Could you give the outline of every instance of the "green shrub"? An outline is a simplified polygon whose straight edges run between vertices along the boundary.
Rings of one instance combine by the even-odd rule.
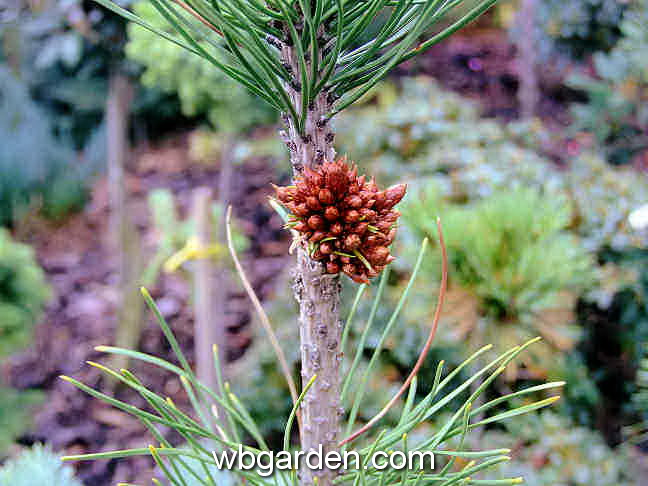
[[[32,486],[36,485],[59,486],[83,486],[82,482],[75,477],[73,469],[69,466],[63,464],[58,455],[52,452],[50,448],[40,445],[36,445],[30,449],[23,451],[20,456],[9,461],[0,468],[0,486]]]
[[[605,151],[609,161],[615,163],[627,163],[636,155],[648,149],[648,82],[648,4],[647,0],[635,0],[626,11],[620,24],[622,37],[611,53],[598,53],[593,57],[597,78],[578,75],[572,77],[567,81],[571,87],[585,92],[588,97],[588,102],[573,104],[572,111],[574,121],[573,130],[582,130],[593,133]]]
[[[514,188],[533,187],[545,194],[562,198],[567,195],[571,207],[570,228],[582,239],[586,248],[592,251],[608,246],[619,249],[640,243],[639,235],[627,224],[628,214],[648,199],[648,185],[636,171],[611,167],[598,155],[588,152],[566,159],[566,168],[558,169],[553,162],[541,154],[543,147],[552,143],[552,135],[537,122],[501,124],[480,118],[476,106],[454,94],[443,91],[436,83],[425,78],[405,78],[399,90],[392,84],[383,84],[372,101],[344,113],[336,120],[343,152],[353,153],[359,163],[371,170],[381,182],[403,182],[403,174],[407,173],[412,185],[435,184],[444,199],[462,202],[471,201]]]
[[[545,50],[544,54],[567,53],[574,57],[581,58],[594,52],[612,48],[619,37],[619,25],[626,3],[616,0],[571,0],[567,2],[562,2],[558,0],[547,0],[538,3],[537,23],[540,31],[540,48]]]
[[[145,85],[158,87],[168,92],[177,92],[181,102],[183,112],[188,116],[206,115],[213,126],[226,132],[238,132],[248,130],[256,125],[272,123],[276,118],[273,110],[230,78],[212,66],[209,62],[197,56],[188,55],[183,49],[134,24],[128,26],[129,40],[125,50],[128,57],[144,66],[145,70],[142,76],[142,81]],[[134,5],[135,13],[146,19],[149,23],[163,30],[169,26],[150,3],[140,2]]]
[[[636,429],[638,433],[639,440],[644,440],[648,438],[648,343],[644,343],[644,348],[637,372],[636,382],[637,390],[632,397],[636,408],[639,413],[644,420],[638,425]]]
[[[77,163],[77,155],[67,146],[54,137],[46,114],[30,97],[25,85],[20,83],[6,68],[0,65],[0,131],[3,135],[3,142],[0,146],[0,226],[10,223],[32,204],[42,208],[45,215],[58,218],[82,206],[87,198],[87,174]]]
[[[50,290],[45,280],[44,273],[35,260],[33,251],[29,246],[13,241],[8,231],[0,228],[0,314],[2,318],[0,322],[0,357],[6,356],[25,346],[30,342],[33,329],[41,315],[44,306],[50,295]]]
[[[539,414],[505,424],[508,433],[493,431],[485,433],[483,440],[495,447],[509,442],[513,436],[520,446],[512,452],[513,460],[501,467],[502,477],[523,476],[527,486],[630,486],[636,484],[637,473],[632,473],[627,449],[623,446],[614,450],[609,448],[599,433],[583,427],[576,426],[567,419],[549,411],[545,411]]]
[[[50,294],[50,290],[45,280],[44,273],[35,260],[33,251],[29,246],[13,241],[8,231],[0,227],[0,364],[3,358],[19,350],[30,343],[33,329],[41,315],[44,306]],[[40,394],[35,392],[24,392],[4,387],[0,384],[0,456],[9,446],[29,425],[33,406],[40,402]]]
[[[565,231],[570,221],[570,208],[565,199],[546,197],[531,189],[520,189],[494,195],[470,205],[445,207],[435,196],[432,188],[411,198],[405,212],[408,224],[419,235],[433,236],[434,214],[439,213],[444,223],[447,243],[454,271],[453,276],[463,286],[474,288],[481,301],[485,312],[500,319],[519,318],[524,314],[537,312],[551,304],[561,289],[580,287],[585,283],[592,263],[571,235]]]
[[[2,458],[13,442],[30,426],[33,409],[42,402],[42,393],[34,391],[20,391],[10,388],[0,386],[0,458]],[[0,486],[6,485],[0,479]],[[0,468],[0,478],[2,478],[2,473]]]
[[[570,349],[574,343],[577,334],[574,328],[572,311],[576,298],[592,281],[594,263],[582,246],[567,230],[570,220],[570,207],[566,200],[557,196],[544,196],[532,189],[516,189],[492,195],[469,204],[461,205],[444,202],[434,187],[430,186],[411,196],[403,214],[408,228],[413,231],[416,238],[427,236],[433,238],[436,231],[435,219],[438,214],[442,219],[451,268],[450,273],[451,294],[463,311],[472,306],[473,312],[458,320],[463,328],[462,337],[477,332],[480,336],[478,342],[492,342],[505,347],[518,340],[541,334],[558,349]],[[536,346],[537,357],[542,359],[541,366],[545,369],[552,366],[555,357],[551,350]]]

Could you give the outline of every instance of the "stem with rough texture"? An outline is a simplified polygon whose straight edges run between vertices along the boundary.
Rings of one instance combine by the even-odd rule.
[[[325,453],[336,449],[341,411],[340,398],[340,369],[341,357],[340,348],[342,325],[339,316],[340,284],[338,275],[328,275],[322,264],[311,259],[300,245],[297,251],[297,264],[294,276],[294,294],[299,306],[299,318],[301,349],[301,370],[303,387],[316,374],[317,379],[301,404],[302,424],[301,438],[303,451],[318,450],[320,446]],[[326,161],[334,161],[333,135],[325,115],[331,109],[324,92],[309,104],[306,120],[301,134],[294,121],[285,117],[286,130],[281,134],[289,149],[294,178],[299,176],[305,167],[316,167]],[[316,477],[318,486],[330,486],[337,473],[327,469],[315,470],[301,467],[301,485],[313,485]],[[283,60],[292,66],[293,72],[298,73],[299,67],[292,48],[285,46],[282,50]],[[297,111],[301,106],[301,93],[291,85],[288,89],[291,101]]]

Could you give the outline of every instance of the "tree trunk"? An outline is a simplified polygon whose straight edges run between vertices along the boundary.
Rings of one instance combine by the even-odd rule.
[[[519,35],[518,50],[518,60],[519,82],[518,97],[521,118],[526,119],[533,117],[535,113],[540,97],[537,70],[537,48],[535,34],[535,28],[536,0],[522,0],[521,8],[518,14],[518,27],[520,31]]]
[[[194,327],[197,376],[201,382],[213,389],[217,389],[217,382],[213,358],[212,345],[217,344],[222,353],[223,347],[222,330],[221,320],[223,314],[216,311],[213,288],[214,269],[210,259],[201,255],[193,264],[193,287],[195,316]],[[198,243],[202,248],[211,244],[211,190],[206,187],[199,187],[193,191],[192,218]]]
[[[216,292],[212,292],[213,300],[213,311],[216,319],[212,322],[215,342],[219,347],[219,357],[220,363],[216,363],[226,376],[225,363],[227,358],[226,323],[226,310],[229,276],[229,272],[225,259],[219,259],[214,266],[212,274],[217,284]],[[225,225],[227,208],[229,204],[233,171],[232,157],[234,148],[232,142],[226,141],[221,152],[220,169],[218,185],[217,202],[220,208],[219,224],[214,230],[214,242],[223,248],[227,248],[226,229]]]
[[[339,276],[327,274],[323,265],[310,259],[305,249],[300,246],[297,251],[297,263],[294,275],[294,293],[299,306],[299,318],[301,349],[301,372],[303,386],[316,374],[316,380],[301,404],[302,424],[301,437],[302,449],[306,454],[312,450],[318,452],[320,445],[324,454],[337,448],[337,444],[340,416],[343,412],[340,402],[340,345],[342,326],[339,317],[340,285]],[[309,107],[304,131],[301,135],[293,122],[285,117],[287,132],[282,132],[282,136],[289,148],[294,177],[298,177],[305,167],[315,167],[326,161],[334,161],[333,135],[328,122],[324,117],[330,108],[325,93],[321,93]],[[337,473],[324,468],[317,470],[309,469],[302,460],[300,476],[302,486],[313,485],[316,477],[318,486],[330,486]],[[291,65],[294,73],[300,72],[291,47],[283,47],[282,52],[284,60]],[[287,89],[297,112],[301,109],[301,93],[292,86]]]
[[[133,94],[133,85],[127,76],[114,72],[109,78],[109,88],[106,107],[107,145],[107,160],[110,210],[110,230],[111,246],[116,255],[117,263],[117,280],[116,284],[118,291],[117,314],[117,324],[115,342],[117,346],[125,348],[137,347],[141,329],[142,300],[138,290],[141,268],[140,239],[136,228],[129,215],[125,176],[128,154],[128,123]],[[112,366],[118,368],[125,368],[127,364],[127,357],[115,357]]]

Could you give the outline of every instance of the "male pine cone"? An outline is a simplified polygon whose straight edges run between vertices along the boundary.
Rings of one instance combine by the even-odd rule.
[[[357,167],[353,163],[349,166],[344,158],[334,162],[326,162],[315,169],[306,168],[303,174],[296,179],[294,186],[275,187],[277,198],[292,214],[287,226],[297,231],[307,243],[310,257],[325,264],[327,272],[331,274],[344,273],[358,283],[369,283],[369,279],[377,276],[394,258],[390,253],[389,247],[395,238],[397,221],[401,213],[392,208],[405,196],[406,184],[399,184],[382,191],[378,190],[374,178],[367,182],[364,176],[357,176]]]

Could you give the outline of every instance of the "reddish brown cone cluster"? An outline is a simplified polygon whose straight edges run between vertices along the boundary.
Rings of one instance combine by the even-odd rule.
[[[308,244],[310,256],[314,259],[325,263],[327,272],[333,274],[343,272],[358,283],[368,283],[370,278],[377,276],[394,258],[390,253],[389,246],[393,241],[396,233],[396,222],[401,213],[392,208],[405,196],[406,184],[399,184],[379,192],[374,179],[366,181],[364,176],[357,176],[357,166],[347,164],[345,158],[334,162],[326,162],[314,170],[306,168],[303,175],[297,179],[295,186],[275,187],[278,198],[293,216],[288,226],[300,233]]]

